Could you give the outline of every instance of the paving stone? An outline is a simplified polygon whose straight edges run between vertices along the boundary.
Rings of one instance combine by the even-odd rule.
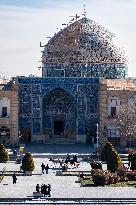
[[[78,180],[76,176],[56,176],[55,173],[57,171],[52,168],[59,169],[59,165],[54,166],[52,162],[48,161],[50,160],[46,158],[36,158],[34,159],[36,167],[36,168],[32,176],[17,176],[17,184],[12,184],[12,177],[10,176],[5,176],[4,180],[0,183],[0,198],[24,197],[31,196],[32,196],[35,189],[36,184],[40,184],[44,183],[46,184],[50,183],[51,185],[51,197],[66,198],[75,197],[79,198],[82,197],[86,198],[87,197],[98,197],[102,198],[103,197],[120,198],[120,197],[124,198],[129,197],[127,198],[135,197],[135,188],[131,188],[121,187],[123,188],[115,187],[117,188],[110,187],[112,188],[104,187],[81,187],[79,183],[74,182]],[[6,166],[6,169],[14,170],[18,170],[20,165],[11,162],[9,163],[1,163],[1,168],[5,166]],[[49,170],[49,174],[45,174],[41,175],[41,163],[47,164],[48,162],[50,169]],[[80,171],[84,170],[89,171],[90,167],[89,163],[85,162],[86,163],[81,163],[81,166],[76,170],[80,170]],[[106,167],[104,164],[104,168],[106,169]],[[75,169],[70,169],[73,170]]]

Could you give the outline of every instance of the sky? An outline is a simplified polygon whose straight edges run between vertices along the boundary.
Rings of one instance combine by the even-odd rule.
[[[13,76],[22,75],[28,76],[32,74],[37,76],[41,76],[41,72],[38,68],[41,64],[41,54],[40,41],[42,42],[42,46],[46,44],[48,40],[47,36],[53,36],[55,32],[57,32],[63,28],[62,23],[66,23],[70,21],[70,17],[76,14],[80,15],[83,13],[84,5],[86,5],[87,17],[97,22],[107,28],[117,36],[126,49],[129,61],[128,66],[129,76],[136,77],[136,54],[135,50],[136,42],[136,0],[0,0],[0,76],[4,75],[8,77]]]

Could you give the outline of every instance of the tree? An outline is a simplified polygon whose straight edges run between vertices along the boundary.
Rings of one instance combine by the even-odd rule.
[[[118,116],[114,121],[117,127],[120,132],[121,137],[123,137],[126,141],[127,142],[129,143],[135,140],[136,138],[136,106],[122,106],[120,110],[120,112]]]
[[[113,172],[117,171],[120,166],[122,166],[122,162],[120,157],[115,149],[113,149],[112,152],[111,152],[109,157],[107,161],[107,169],[111,171],[112,172]]]
[[[114,148],[110,142],[107,142],[105,146],[102,151],[102,155],[101,158],[102,156],[102,161],[106,161],[107,165],[107,169],[111,171],[112,172],[118,171],[117,170],[122,164],[121,158],[120,157],[117,152]]]
[[[30,152],[26,153],[26,154],[23,159],[22,162],[22,170],[25,171],[33,171],[35,167],[33,157],[31,153]]]
[[[108,158],[110,157],[109,153],[110,154],[114,148],[112,144],[109,142],[107,142],[102,150],[101,157],[102,161],[108,161]]]
[[[3,144],[0,144],[0,163],[7,162],[8,158],[8,152]]]

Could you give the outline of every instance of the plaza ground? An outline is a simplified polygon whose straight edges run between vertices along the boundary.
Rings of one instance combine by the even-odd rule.
[[[60,170],[59,169],[59,165],[53,165],[53,164],[48,158],[48,154],[41,151],[44,149],[48,147],[49,145],[48,146],[44,146],[39,149],[40,148],[34,149],[37,147],[33,146],[26,149],[33,150],[33,154],[35,151],[35,154],[39,152],[39,156],[37,158],[34,158],[35,164],[35,171],[34,171],[32,176],[17,176],[17,184],[13,184],[12,181],[12,176],[5,176],[3,180],[0,184],[0,198],[21,198],[32,197],[35,190],[36,183],[40,185],[44,183],[47,184],[51,184],[51,197],[56,198],[135,198],[136,193],[136,189],[132,187],[129,188],[127,187],[82,187],[81,188],[80,183],[74,183],[79,180],[77,176],[56,176],[56,171]],[[15,164],[15,162],[13,161],[9,161],[6,163],[2,163],[1,162],[0,171],[5,167],[7,172],[8,171],[16,171],[16,172],[20,170],[20,164]],[[71,170],[90,171],[91,169],[90,164],[86,162],[81,162],[80,168],[74,169],[70,167]],[[48,163],[50,168],[49,170],[49,174],[41,174],[41,165],[42,163],[46,164]],[[64,146],[62,151],[67,153],[69,152],[65,148],[67,147],[68,150],[68,147],[68,146]],[[46,154],[46,158],[42,156],[40,157],[41,154]],[[74,147],[73,148],[69,146],[69,147],[70,152]],[[106,169],[106,165],[102,165],[105,166],[102,168]],[[56,146],[56,149],[59,149],[59,146]],[[74,150],[78,151],[76,147]],[[51,154],[49,150],[45,149]],[[87,149],[85,149],[86,152],[83,153],[87,153]],[[80,148],[80,146],[77,147]],[[81,151],[80,154],[82,154]]]

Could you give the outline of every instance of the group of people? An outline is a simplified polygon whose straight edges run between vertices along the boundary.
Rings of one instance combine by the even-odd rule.
[[[76,163],[77,161],[77,156],[75,155],[74,154],[72,159],[71,159],[69,154],[67,154],[65,162],[66,163],[70,162],[72,165],[72,163]]]
[[[51,193],[51,186],[49,183],[48,185],[42,184],[40,188],[39,184],[37,184],[36,187],[36,192],[38,193],[42,193],[44,196],[47,195],[51,196],[50,191]]]
[[[42,174],[44,174],[44,169],[46,172],[47,175],[48,173],[49,167],[48,163],[45,167],[45,164],[41,163],[43,164],[41,164]]]

